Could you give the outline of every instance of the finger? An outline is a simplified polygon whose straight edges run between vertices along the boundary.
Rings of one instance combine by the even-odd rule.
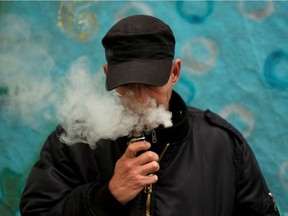
[[[157,162],[159,159],[158,153],[157,155],[155,152],[151,151],[147,151],[138,156],[136,160],[135,159],[135,164],[138,165],[143,165],[153,161]]]
[[[129,157],[127,158],[132,158],[136,156],[137,152],[142,151],[148,150],[151,146],[151,144],[150,143],[145,141],[140,141],[142,142],[136,142],[129,144],[124,154],[124,156]]]
[[[153,184],[157,182],[158,180],[158,176],[154,174],[151,175],[145,176],[144,176],[142,180],[142,182],[144,186],[149,184]]]
[[[142,166],[141,165],[140,172],[141,174],[146,176],[153,175],[151,174],[157,172],[160,168],[160,166],[158,162],[154,161],[151,162],[146,164]]]

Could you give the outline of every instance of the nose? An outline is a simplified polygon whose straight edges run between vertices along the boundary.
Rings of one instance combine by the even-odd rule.
[[[131,87],[131,91],[133,92],[133,96],[139,103],[143,104],[143,105],[147,103],[148,94],[147,91],[147,87],[146,89],[145,85],[141,84],[132,84]]]

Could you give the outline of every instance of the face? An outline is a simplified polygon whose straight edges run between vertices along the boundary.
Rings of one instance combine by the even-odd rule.
[[[180,59],[177,59],[173,62],[170,75],[168,82],[163,86],[154,86],[143,84],[130,84],[118,87],[115,89],[121,96],[132,93],[133,100],[135,100],[141,105],[144,107],[149,105],[149,98],[155,99],[157,105],[163,105],[167,111],[168,109],[169,111],[169,102],[171,97],[172,91],[173,86],[176,84],[179,78],[180,72],[180,67],[181,63]],[[105,70],[105,65],[104,67],[104,72]]]
[[[122,96],[126,96],[130,94],[131,95],[126,98],[130,98],[130,102],[134,101],[141,106],[145,108],[150,106],[150,98],[155,99],[157,105],[158,105],[162,104],[165,108],[167,111],[169,108],[169,101],[171,97],[172,89],[171,85],[172,84],[168,83],[166,85],[158,87],[159,86],[153,86],[142,84],[130,84],[116,88],[116,91]],[[126,101],[128,106],[129,106],[129,101]]]

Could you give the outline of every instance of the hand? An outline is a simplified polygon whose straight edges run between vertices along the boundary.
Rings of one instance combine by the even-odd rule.
[[[147,174],[156,172],[160,169],[158,161],[159,157],[156,153],[151,151],[147,151],[151,147],[151,143],[144,141],[139,142],[131,143],[127,148],[125,152],[122,156],[117,162],[114,170],[114,174],[109,183],[109,189],[112,194],[120,203],[125,204],[129,201],[136,197],[137,195],[146,185],[155,183],[158,179],[157,175],[147,175]],[[140,151],[146,151],[140,155],[136,158],[136,153]]]

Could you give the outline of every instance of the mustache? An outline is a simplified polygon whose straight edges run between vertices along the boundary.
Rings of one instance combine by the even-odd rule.
[[[134,115],[137,120],[137,122],[134,126],[130,132],[130,136],[135,136],[135,134],[138,134],[142,132],[148,133],[152,131],[154,129],[161,125],[164,127],[170,127],[173,125],[172,122],[172,113],[166,110],[164,106],[160,104],[160,105],[157,104],[156,99],[153,98],[146,95],[145,104],[139,102],[135,96],[134,95],[133,91],[129,91],[124,95],[120,97],[122,103],[126,108],[129,113],[130,111],[130,115]]]

